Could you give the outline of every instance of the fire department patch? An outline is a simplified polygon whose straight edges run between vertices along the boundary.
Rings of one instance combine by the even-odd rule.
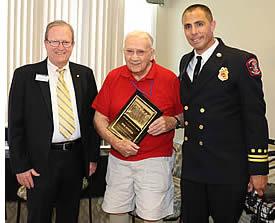
[[[262,74],[258,64],[258,60],[257,62],[256,58],[250,58],[246,63],[246,65],[250,75],[253,76],[261,76]]]

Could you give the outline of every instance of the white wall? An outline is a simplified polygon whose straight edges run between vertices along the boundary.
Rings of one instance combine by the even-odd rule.
[[[263,1],[255,0],[232,0],[228,1],[214,0],[203,0],[199,1],[185,0],[165,0],[165,6],[158,7],[157,22],[157,44],[156,49],[158,62],[178,73],[178,66],[181,56],[191,50],[184,36],[181,21],[181,16],[184,9],[191,4],[198,3],[206,4],[211,8],[214,18],[217,22],[215,35],[222,38],[225,44],[252,52],[256,54],[259,60],[263,76],[265,98],[267,105],[267,117],[269,125],[270,138],[275,139],[275,109],[274,96],[275,80],[275,2],[274,0],[267,0]]]

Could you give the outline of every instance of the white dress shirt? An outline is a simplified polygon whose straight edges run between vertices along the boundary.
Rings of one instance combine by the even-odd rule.
[[[69,67],[69,64],[67,64],[62,68],[66,70],[65,71],[64,75],[64,79],[67,85],[70,94],[74,116],[75,123],[76,128],[70,139],[65,138],[59,131],[59,118],[58,114],[57,95],[57,91],[56,91],[59,73],[57,71],[58,67],[52,64],[48,58],[47,63],[47,65],[49,77],[49,84],[50,88],[51,98],[53,117],[54,130],[52,139],[52,143],[56,143],[60,142],[71,141],[77,139],[81,137],[79,121],[75,94],[74,87]]]
[[[213,53],[216,48],[217,47],[219,43],[217,39],[216,38],[214,44],[203,53],[204,54],[199,55],[196,51],[195,49],[194,54],[195,52],[194,56],[190,61],[187,68],[187,73],[191,81],[193,82],[193,75],[196,63],[197,63],[197,59],[196,58],[197,56],[201,56],[202,57],[200,71],[204,65]]]

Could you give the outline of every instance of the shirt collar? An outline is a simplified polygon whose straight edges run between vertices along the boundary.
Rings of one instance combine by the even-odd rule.
[[[47,62],[48,67],[51,71],[55,71],[59,69],[59,68],[50,61],[48,57]],[[62,69],[69,70],[69,62],[63,67],[62,68]]]
[[[196,50],[193,52],[195,53],[194,57],[201,56],[202,58],[203,63],[205,63],[210,57],[211,56],[218,45],[219,43],[219,42],[215,37],[214,42],[215,43],[204,52],[201,55],[197,54]]]

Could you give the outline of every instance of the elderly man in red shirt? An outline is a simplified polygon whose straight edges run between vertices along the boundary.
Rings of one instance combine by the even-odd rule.
[[[173,213],[173,186],[172,173],[173,161],[172,157],[174,130],[182,121],[182,107],[179,94],[179,80],[173,72],[157,64],[154,59],[153,39],[147,32],[131,32],[126,36],[124,44],[124,53],[126,65],[120,67],[111,71],[108,75],[98,95],[92,105],[96,111],[94,119],[95,126],[98,132],[104,140],[111,144],[111,149],[109,157],[108,168],[106,178],[107,186],[102,207],[105,212],[110,213],[110,223],[128,223],[129,219],[128,212],[135,210],[138,215],[146,222],[162,222],[163,218]],[[138,145],[128,139],[120,139],[108,130],[109,124],[113,121],[130,98],[137,90],[158,107],[163,115],[150,124],[146,135]]]

